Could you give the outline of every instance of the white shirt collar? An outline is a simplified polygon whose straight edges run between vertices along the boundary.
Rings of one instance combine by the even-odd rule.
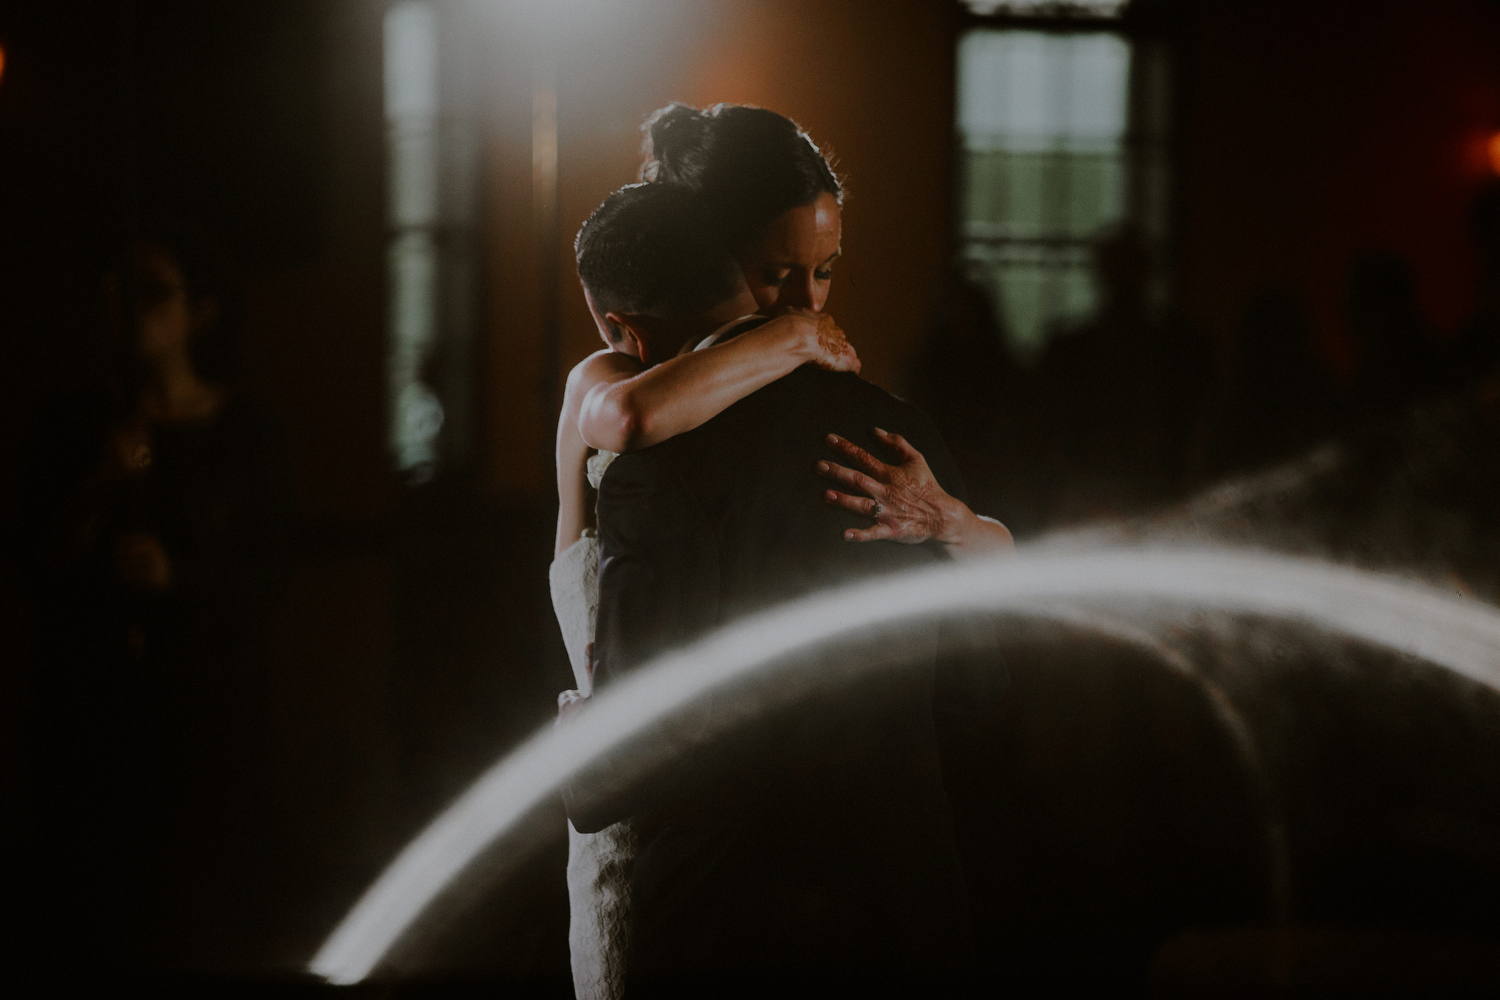
[[[697,351],[713,345],[725,334],[738,325],[748,320],[763,318],[758,314],[753,313],[739,317],[724,324],[697,344],[693,350]]]

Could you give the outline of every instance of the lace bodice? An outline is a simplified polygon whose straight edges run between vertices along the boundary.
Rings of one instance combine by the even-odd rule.
[[[618,453],[602,450],[593,454],[587,459],[586,468],[586,477],[589,484],[593,489],[598,490],[604,474],[611,462],[618,457]]]

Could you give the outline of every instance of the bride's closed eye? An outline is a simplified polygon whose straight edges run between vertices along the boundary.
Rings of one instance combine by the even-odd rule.
[[[762,281],[766,286],[779,287],[787,283],[791,275],[791,269],[783,268],[766,270],[762,272]],[[831,281],[832,273],[832,268],[813,269],[813,277],[819,281]]]

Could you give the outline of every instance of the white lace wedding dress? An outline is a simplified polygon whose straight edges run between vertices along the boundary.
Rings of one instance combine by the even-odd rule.
[[[580,834],[570,823],[567,879],[570,907],[569,943],[574,987],[578,1000],[616,1000],[624,996],[624,972],[629,933],[630,883],[633,838],[627,822],[618,823],[596,833]],[[591,695],[591,680],[586,666],[586,649],[593,640],[599,600],[598,570],[600,542],[590,529],[582,537],[557,556],[549,570],[551,595],[579,692],[584,697]],[[588,460],[588,480],[596,491],[613,454],[603,451]]]

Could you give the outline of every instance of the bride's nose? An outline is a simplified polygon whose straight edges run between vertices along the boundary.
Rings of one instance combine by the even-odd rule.
[[[784,286],[778,300],[778,305],[811,310],[820,313],[826,300],[827,289],[825,284],[817,280],[812,270],[795,274]]]

